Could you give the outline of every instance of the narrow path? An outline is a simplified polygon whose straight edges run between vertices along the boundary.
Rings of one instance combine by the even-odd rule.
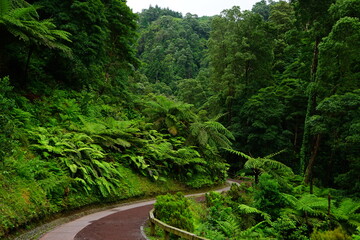
[[[141,234],[140,228],[147,218],[149,212],[153,206],[155,200],[140,202],[129,205],[117,207],[112,209],[88,215],[71,222],[62,225],[47,233],[39,239],[42,240],[144,240]],[[195,194],[187,195],[187,197],[201,197],[204,193],[199,194]],[[228,191],[231,187],[226,187],[215,191],[221,192]],[[227,181],[230,183],[234,183],[234,181]]]
[[[149,211],[153,208],[153,204],[135,208],[113,214],[94,222],[83,229],[75,236],[74,240],[98,240],[102,239],[111,240],[146,240],[142,235],[140,230],[140,226],[142,226],[148,217]]]
[[[122,206],[92,214],[82,217],[76,220],[59,226],[53,230],[47,233],[40,238],[40,240],[74,240],[75,236],[83,229],[95,222],[120,212],[124,212],[129,210],[146,206],[152,206],[155,202],[155,200],[148,201],[142,202]],[[107,240],[106,238],[102,237],[96,239]],[[132,238],[127,238],[127,240],[132,240]],[[119,237],[114,239],[120,239]],[[113,227],[116,228],[116,226]]]

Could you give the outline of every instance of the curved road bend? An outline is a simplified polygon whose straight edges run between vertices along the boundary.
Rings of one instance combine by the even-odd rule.
[[[148,201],[121,206],[111,209],[88,215],[71,222],[59,226],[41,237],[40,240],[145,240],[142,236],[140,228],[147,219],[148,218],[148,214],[156,200],[152,200]],[[203,195],[204,193],[187,195],[189,197],[198,197]],[[215,191],[221,192],[224,191],[228,191],[231,187],[226,187]],[[227,181],[230,183],[234,183],[234,181]]]

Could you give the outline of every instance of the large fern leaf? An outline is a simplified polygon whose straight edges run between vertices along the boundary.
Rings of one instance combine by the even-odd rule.
[[[257,209],[258,208],[251,207],[247,205],[243,204],[241,204],[238,206],[238,210],[242,213],[247,214],[258,214],[262,216],[265,220],[270,222],[271,220],[271,219],[270,215],[262,211]]]
[[[360,203],[355,201],[351,199],[345,199],[340,203],[339,207],[333,209],[333,213],[338,220],[342,221],[346,221],[350,224],[356,227],[360,227]]]
[[[254,159],[248,155],[245,154],[245,153],[238,151],[235,150],[230,148],[225,148],[225,150],[229,151],[229,152],[242,157],[248,160]]]
[[[223,234],[224,232],[224,235],[230,238],[231,238],[237,235],[240,230],[240,225],[237,220],[234,216],[230,214],[229,216],[228,214],[225,220],[226,221],[216,221],[216,222],[220,229]]]
[[[250,235],[257,229],[261,226],[265,224],[266,222],[267,221],[263,221],[261,222],[260,222],[254,226],[247,229],[243,231],[241,231],[238,235],[238,239],[250,239],[248,238],[253,239],[259,239],[258,236],[253,237],[255,238],[251,238],[251,236]]]
[[[0,18],[7,14],[8,14],[9,10],[10,12],[11,6],[11,0],[0,0]]]

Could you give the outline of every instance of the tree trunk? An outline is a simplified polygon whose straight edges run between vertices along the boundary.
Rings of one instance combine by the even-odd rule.
[[[259,177],[261,173],[258,169],[253,169],[253,171],[255,179],[255,184],[257,185],[259,182]]]
[[[313,178],[313,169],[318,152],[320,144],[321,136],[322,135],[318,134],[317,133],[315,143],[313,147],[313,151],[312,151],[311,155],[306,171],[304,181],[307,184],[312,182]]]
[[[309,141],[310,137],[309,121],[310,119],[314,114],[316,106],[316,99],[317,95],[316,90],[316,86],[314,86],[316,82],[316,75],[318,64],[318,59],[319,51],[318,47],[320,43],[320,38],[316,38],[314,46],[313,57],[313,62],[311,68],[311,77],[309,85],[309,91],[307,109],[304,126],[304,131],[301,148],[300,153],[300,166],[299,170],[301,175],[304,174],[306,158],[307,160],[309,156],[309,151],[310,145]]]
[[[24,76],[23,80],[24,82],[23,84],[25,89],[27,88],[28,82],[28,71],[30,63],[31,57],[32,54],[34,50],[34,46],[32,45],[30,45],[29,48],[27,59],[24,71]]]
[[[5,76],[7,71],[6,63],[7,63],[5,56],[5,55],[4,51],[5,52],[2,45],[1,47],[0,45],[0,78]]]
[[[295,128],[294,140],[293,143],[294,149],[297,149],[297,145],[298,135],[298,123],[296,123]]]

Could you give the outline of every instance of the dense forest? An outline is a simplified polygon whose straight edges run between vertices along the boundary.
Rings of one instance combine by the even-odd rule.
[[[189,13],[185,15],[155,6],[134,14],[124,0],[75,0],[71,1],[49,0],[0,0],[0,238],[27,226],[60,213],[90,205],[188,188],[200,188],[223,183],[229,177],[248,176],[252,181],[252,185],[233,186],[227,195],[211,193],[207,196],[205,210],[179,195],[160,198],[164,205],[169,201],[177,202],[187,220],[179,223],[181,227],[213,239],[352,239],[360,239],[360,0],[322,0],[260,1],[248,12],[235,6],[215,16],[202,17]]]

